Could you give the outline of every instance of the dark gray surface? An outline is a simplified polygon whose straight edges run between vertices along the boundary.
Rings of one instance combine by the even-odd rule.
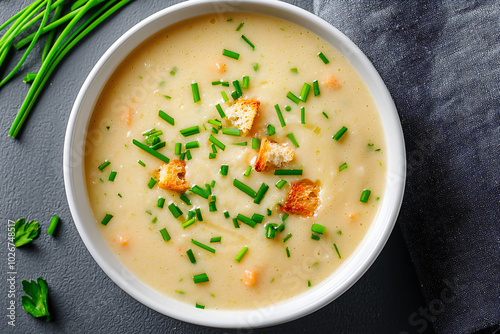
[[[83,81],[102,54],[122,33],[147,16],[167,6],[174,1],[143,0],[133,2],[101,26],[74,49],[54,74],[25,125],[18,141],[6,135],[29,87],[21,82],[25,71],[36,71],[40,50],[36,49],[15,80],[0,90],[0,105],[2,112],[0,119],[0,184],[2,200],[0,204],[1,238],[0,262],[1,276],[1,316],[0,332],[35,333],[144,333],[148,332],[209,333],[221,333],[233,331],[204,328],[180,322],[157,313],[137,302],[121,290],[105,275],[92,258],[81,240],[72,221],[65,196],[62,172],[62,153],[64,134],[71,107]],[[409,317],[420,308],[427,307],[422,299],[417,279],[404,240],[397,224],[387,245],[369,271],[349,290],[337,300],[313,314],[290,323],[260,330],[243,330],[244,333],[332,333],[399,333],[404,330],[414,334],[424,326],[409,322]],[[7,220],[22,217],[38,220],[42,227],[41,236],[29,246],[16,250],[16,314],[15,329],[7,325],[8,286],[6,282],[7,272]],[[49,306],[53,321],[48,323],[32,317],[20,307],[21,279],[34,279],[40,276],[46,279],[50,288]],[[18,1],[0,0],[0,23],[4,21],[30,1]],[[58,214],[62,220],[54,238],[45,234],[52,214]],[[291,1],[314,13],[315,7],[308,1]],[[361,38],[362,32],[350,31],[349,38]],[[375,68],[387,70],[387,65],[375,62]],[[430,322],[426,322],[427,328],[421,332],[432,333]],[[345,10],[349,10],[349,3],[343,3]],[[335,23],[342,31],[342,21]]]

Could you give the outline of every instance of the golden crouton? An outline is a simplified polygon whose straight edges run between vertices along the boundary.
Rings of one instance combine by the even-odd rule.
[[[316,210],[321,203],[319,195],[321,188],[317,182],[315,183],[307,179],[302,180],[291,184],[291,188],[285,203],[281,208],[284,212],[291,214],[297,214],[309,217],[313,216]]]
[[[186,162],[179,160],[170,160],[169,163],[160,166],[159,175],[159,179],[158,183],[159,187],[166,189],[173,190],[178,192],[182,192],[186,191],[190,187],[185,179],[185,170]]]
[[[294,151],[290,148],[282,144],[274,143],[265,138],[261,143],[260,149],[254,166],[256,171],[261,172],[267,169],[271,165],[275,167],[280,167],[284,164],[293,160],[294,156]]]
[[[226,109],[225,112],[227,116],[229,121],[235,126],[245,135],[251,130],[254,120],[258,112],[260,105],[260,101],[255,100],[251,100],[239,98],[235,102],[232,106]]]

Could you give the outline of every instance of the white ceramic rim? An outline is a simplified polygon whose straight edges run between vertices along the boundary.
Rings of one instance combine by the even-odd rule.
[[[131,296],[148,307],[170,317],[194,324],[224,328],[253,328],[281,324],[309,314],[328,304],[347,290],[365,273],[378,256],[390,235],[398,215],[403,196],[406,173],[406,159],[403,134],[396,109],[389,92],[373,65],[355,44],[333,26],[309,12],[287,3],[262,0],[220,1],[203,0],[185,2],[169,7],[150,16],[133,27],[118,39],[105,53],[90,72],[77,97],[70,115],[65,138],[63,167],[65,186],[70,209],[77,229],[88,250],[105,273],[121,288]],[[202,310],[160,294],[134,277],[118,262],[100,236],[91,213],[84,180],[84,165],[82,160],[87,126],[97,97],[108,78],[126,55],[147,38],[162,28],[186,18],[211,13],[209,12],[245,11],[261,13],[279,17],[298,24],[315,33],[337,48],[350,61],[360,74],[370,90],[377,105],[385,132],[387,161],[387,181],[380,209],[361,243],[350,257],[329,277],[306,292],[287,300],[261,308],[245,310]]]

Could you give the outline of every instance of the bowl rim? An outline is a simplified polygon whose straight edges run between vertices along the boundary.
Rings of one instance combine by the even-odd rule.
[[[370,267],[378,256],[390,236],[398,215],[403,197],[406,174],[406,157],[403,133],[396,108],[388,90],[374,66],[357,46],[342,33],[329,23],[309,12],[293,5],[279,1],[255,0],[236,0],[231,2],[212,0],[187,1],[168,7],[149,16],[135,25],[126,32],[106,51],[93,68],[80,89],[72,109],[66,131],[64,146],[63,168],[64,182],[69,206],[76,227],[87,249],[104,272],[124,291],[141,303],[158,312],[173,318],[198,325],[223,328],[254,328],[281,324],[307,315],[326,305],[341,295],[355,283]],[[103,87],[107,80],[96,84],[99,75],[107,71],[109,76],[123,59],[142,42],[132,42],[133,37],[138,36],[160,20],[188,11],[195,13],[189,17],[195,17],[204,14],[195,12],[213,6],[213,13],[218,9],[239,11],[249,5],[258,10],[246,10],[279,16],[304,27],[317,34],[342,52],[363,78],[376,101],[384,130],[387,147],[392,149],[387,154],[387,177],[383,200],[377,215],[356,250],[327,278],[311,290],[290,299],[262,308],[243,310],[201,310],[166,296],[161,296],[161,302],[152,298],[150,288],[131,276],[123,266],[111,264],[108,257],[99,250],[100,241],[92,238],[91,234],[92,226],[96,229],[94,220],[84,223],[87,208],[81,199],[82,183],[86,193],[83,161],[85,136],[92,111],[84,108],[94,93],[93,104],[98,97],[100,90],[96,85]],[[129,51],[116,62],[113,68],[105,70],[106,66],[123,47]],[[325,39],[325,34],[341,44],[335,46],[331,40]],[[161,29],[147,33],[148,38]],[[380,103],[385,107],[382,111]]]

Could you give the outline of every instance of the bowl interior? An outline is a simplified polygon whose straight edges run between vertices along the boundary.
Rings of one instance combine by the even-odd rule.
[[[381,251],[391,232],[398,214],[403,195],[406,164],[403,135],[396,108],[384,83],[366,56],[345,36],[331,25],[308,12],[286,3],[265,0],[261,1],[207,1],[185,2],[168,8],[149,17],[132,28],[110,47],[91,71],[79,93],[72,110],[66,134],[64,152],[64,177],[67,196],[71,212],[80,235],[91,254],[108,276],[126,292],[143,304],[159,312],[183,321],[207,326],[233,328],[259,327],[278,324],[295,319],[313,312],[338,297],[358,280],[370,266]],[[358,71],[372,94],[379,111],[387,145],[387,177],[384,197],[377,215],[357,249],[340,267],[325,280],[304,293],[285,301],[271,304],[264,308],[234,311],[220,310],[201,310],[162,295],[142,283],[118,262],[102,238],[95,224],[87,196],[83,159],[85,152],[86,131],[95,104],[108,79],[115,69],[130,52],[150,36],[170,25],[194,16],[232,11],[263,13],[291,21],[312,31],[338,49]]]

